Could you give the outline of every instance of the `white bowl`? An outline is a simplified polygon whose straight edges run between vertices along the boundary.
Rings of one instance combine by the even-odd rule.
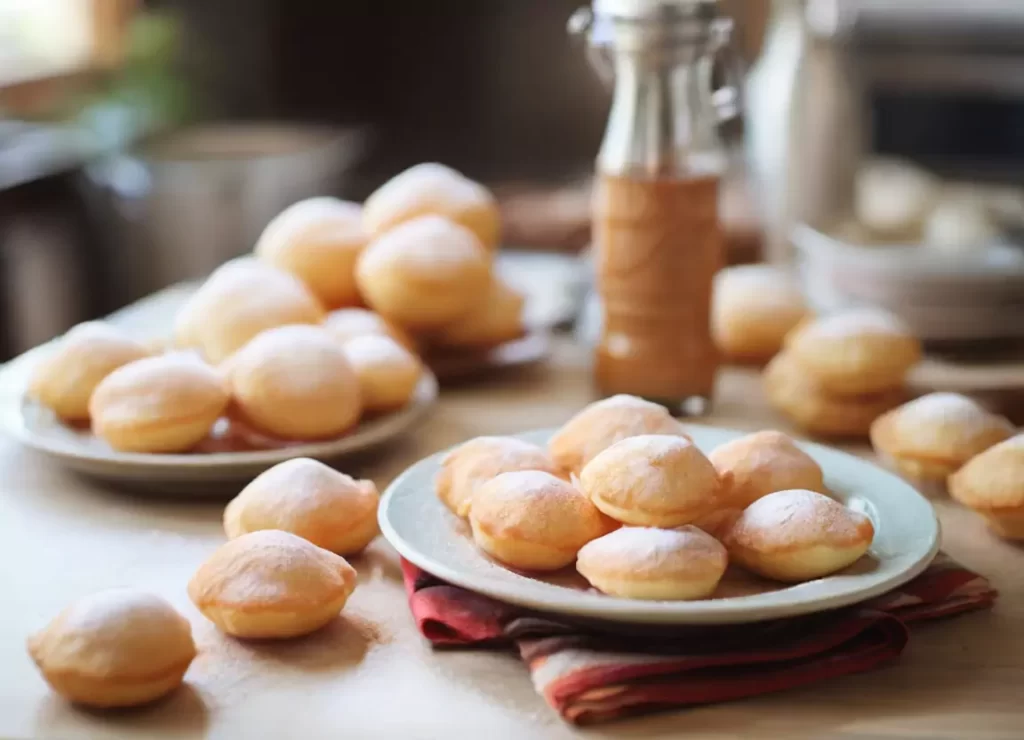
[[[817,312],[830,312],[853,307],[874,306],[888,310],[906,322],[918,337],[926,341],[956,341],[1024,338],[1024,251],[1010,245],[998,245],[977,254],[958,256],[942,254],[916,246],[860,246],[830,235],[806,225],[799,225],[792,234],[805,292],[809,302]]]

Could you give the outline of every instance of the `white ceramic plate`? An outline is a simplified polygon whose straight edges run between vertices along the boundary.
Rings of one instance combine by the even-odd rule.
[[[711,599],[688,602],[648,602],[609,597],[590,589],[570,570],[541,578],[512,572],[484,556],[473,544],[466,524],[450,513],[434,494],[433,480],[444,452],[424,459],[404,472],[386,491],[378,514],[383,534],[404,558],[443,580],[496,599],[534,609],[585,618],[636,623],[685,624],[717,624],[751,622],[825,610],[855,603],[885,592],[917,576],[931,562],[939,547],[939,525],[931,506],[916,490],[894,475],[852,456],[813,443],[800,444],[823,467],[826,483],[840,501],[872,518],[877,534],[868,555],[843,572],[825,578],[793,586],[769,583],[732,569]],[[692,425],[687,428],[704,452],[742,434],[735,431]],[[543,445],[555,430],[540,430],[517,436]]]
[[[118,452],[87,431],[72,429],[63,424],[48,410],[24,398],[25,370],[29,365],[27,356],[3,369],[1,380],[4,392],[0,400],[0,417],[6,430],[26,445],[72,471],[135,490],[181,496],[237,493],[238,487],[268,468],[288,459],[303,456],[331,462],[343,457],[368,450],[403,433],[413,426],[436,401],[438,393],[437,380],[430,372],[424,374],[410,403],[398,411],[362,422],[353,432],[337,439],[267,450],[180,454],[147,454]]]
[[[544,361],[550,353],[550,335],[547,329],[534,329],[527,332],[523,337],[477,351],[469,350],[454,350],[445,352],[427,353],[424,357],[424,362],[433,372],[440,382],[445,385],[495,373],[528,367]]]
[[[896,314],[913,329],[915,335],[926,341],[1002,340],[1024,338],[1024,252],[1018,247],[1003,245],[981,255],[947,256],[916,246],[861,246],[801,224],[793,231],[792,240],[797,249],[805,293],[812,308],[822,313],[863,306],[877,306]]]

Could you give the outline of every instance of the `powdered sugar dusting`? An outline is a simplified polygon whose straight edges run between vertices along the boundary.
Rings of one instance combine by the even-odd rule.
[[[335,341],[327,331],[321,327],[302,325],[288,325],[267,330],[258,335],[235,355],[232,361],[232,375],[237,385],[243,384],[248,375],[272,375],[274,383],[279,383],[293,393],[312,393],[324,386],[332,387],[340,381],[350,380],[351,368],[341,344]]]
[[[726,303],[740,301],[767,308],[790,309],[799,309],[804,307],[804,300],[796,280],[785,270],[772,265],[760,264],[734,266],[723,269],[717,275],[715,281],[715,301]]]
[[[951,423],[967,425],[971,427],[986,426],[1001,418],[990,413],[973,400],[960,394],[945,392],[938,392],[925,395],[904,405],[898,412],[923,423]]]
[[[543,448],[529,442],[512,437],[492,436],[483,436],[474,438],[451,450],[442,461],[445,465],[467,459],[486,459],[491,461],[497,466],[522,460],[526,460],[551,467],[551,462]]]
[[[212,273],[193,295],[182,311],[188,320],[233,320],[250,312],[266,313],[269,305],[274,307],[291,306],[305,310],[313,316],[320,312],[318,305],[302,281],[290,273],[278,269],[249,257],[241,257],[227,262]],[[225,312],[231,315],[225,316],[216,315]]]
[[[294,533],[326,548],[347,550],[349,545],[338,544],[346,533],[358,532],[375,519],[379,498],[376,486],[369,480],[358,480],[309,458],[295,458],[267,470],[247,485],[237,497],[228,504],[224,516],[225,529],[230,539],[249,532],[267,529],[278,529]]]
[[[195,656],[190,623],[162,598],[130,588],[116,588],[90,594],[72,603],[44,630],[29,639],[29,649],[35,659],[55,671],[67,669],[101,675],[129,675],[138,669],[139,654],[145,655],[151,670],[158,670],[168,664],[178,664]]]
[[[306,491],[314,491],[329,488],[347,488],[355,482],[353,478],[317,460],[309,458],[293,458],[269,469],[255,478],[246,488],[259,486],[276,487],[283,485],[293,489],[295,493],[301,494]]]
[[[472,522],[481,522],[494,531],[505,531],[530,540],[558,546],[574,544],[578,547],[605,531],[602,516],[587,497],[567,482],[548,473],[534,470],[504,472],[486,482],[475,492],[469,514]]]
[[[281,211],[266,227],[258,240],[254,251],[259,254],[279,248],[291,239],[301,236],[327,242],[366,241],[362,226],[362,207],[358,204],[325,196],[320,196],[297,202]]]
[[[917,448],[930,452],[962,453],[971,456],[981,451],[975,445],[987,442],[986,447],[1004,436],[1012,434],[1014,427],[1007,419],[989,412],[970,398],[956,393],[941,392],[926,395],[908,403],[892,412],[893,416],[895,443],[906,448]]]
[[[501,473],[528,470],[534,470],[554,474],[558,472],[553,462],[544,449],[538,446],[513,437],[483,436],[468,441],[449,452],[442,461],[443,470],[438,479],[440,485],[445,486],[443,482],[447,477],[447,490],[441,491],[442,495],[454,509],[459,509],[468,503],[478,487]]]
[[[349,339],[343,346],[343,350],[347,358],[356,366],[373,365],[404,364],[411,360],[411,354],[390,337],[376,334],[367,334]]]
[[[435,211],[454,212],[491,203],[494,199],[484,187],[444,164],[428,162],[415,165],[395,176],[370,195],[365,204],[366,220],[369,227],[374,230],[397,214],[415,211],[417,207],[426,204],[432,205]]]
[[[151,363],[151,367],[162,367],[170,369],[175,368],[203,376],[212,377],[216,376],[216,371],[204,361],[202,357],[197,352],[189,350],[178,350],[137,361]]]
[[[246,486],[234,501],[244,503],[251,499],[262,502],[271,516],[280,517],[280,521],[299,521],[312,509],[318,506],[328,506],[346,508],[360,505],[367,498],[376,499],[376,488],[370,481],[359,481],[316,460],[308,458],[294,458],[277,465],[258,476]],[[344,514],[340,511],[329,513]]]
[[[210,406],[224,406],[229,399],[220,375],[192,352],[176,352],[162,355],[143,358],[122,366],[106,377],[93,394],[91,404],[105,421],[132,420],[151,418],[172,418],[175,413],[191,414]]]
[[[719,493],[719,480],[717,472],[711,463],[696,446],[686,438],[669,435],[638,435],[621,440],[597,455],[581,472],[580,478],[584,491],[594,499],[602,499],[616,506],[645,508],[654,511],[661,509],[676,510],[686,506],[700,506]]]
[[[639,397],[627,394],[618,394],[593,403],[584,411],[611,408],[628,408],[645,409],[657,412],[664,412],[664,408],[652,402],[649,402]]]
[[[128,588],[117,588],[102,591],[86,596],[72,604],[64,613],[63,626],[68,629],[95,634],[109,633],[114,634],[127,629],[145,629],[147,624],[153,624],[162,629],[166,629],[167,623],[175,621],[178,615],[169,603],[154,595]],[[158,635],[154,635],[154,639],[160,639]]]
[[[264,305],[273,299],[299,297],[303,300],[309,300],[309,294],[303,283],[295,276],[249,257],[240,257],[226,263],[212,273],[205,283],[201,286],[193,296],[193,300],[200,301],[228,296],[235,300],[247,300],[248,304]]]
[[[240,606],[299,598],[303,600],[332,597],[347,586],[342,572],[351,569],[343,558],[328,552],[295,535],[280,530],[260,530],[230,541],[217,550],[194,576],[189,589],[194,601],[201,603],[215,602]]]
[[[568,471],[578,472],[600,453],[617,442],[633,436],[662,434],[688,438],[681,424],[669,414],[664,407],[630,395],[619,394],[591,404],[571,418],[549,441],[549,449],[558,464]]]
[[[346,337],[352,337],[367,334],[387,334],[388,326],[381,316],[367,309],[355,308],[346,308],[331,312],[325,320],[324,326]]]
[[[806,330],[816,338],[828,338],[843,339],[861,336],[883,335],[900,336],[910,335],[909,328],[900,320],[892,314],[880,310],[862,309],[829,315],[819,319]]]
[[[689,525],[671,530],[646,527],[623,527],[585,545],[579,553],[579,558],[585,560],[590,558],[615,564],[622,569],[654,568],[681,557],[719,560],[724,564],[726,553],[724,547],[715,539],[698,528]]]
[[[768,543],[769,547],[784,547],[791,544],[810,544],[827,543],[844,544],[860,540],[859,527],[865,520],[864,516],[849,509],[825,495],[807,490],[787,490],[773,493],[757,500],[745,509],[728,536],[744,544],[751,544],[746,540],[754,540]]]
[[[65,335],[65,340],[69,341],[73,340],[77,341],[100,340],[114,341],[122,343],[131,341],[124,332],[108,323],[96,320],[80,323],[71,328]]]
[[[763,474],[782,479],[786,479],[794,477],[814,477],[821,478],[820,466],[798,448],[780,445],[776,447],[772,447],[765,445],[756,445],[749,448],[750,455],[753,459],[749,465]]]
[[[564,481],[546,472],[534,470],[512,471],[505,475],[509,476],[503,480],[507,490],[514,492],[532,493],[539,492],[545,495],[553,495],[565,497],[572,497],[578,495],[577,491]]]
[[[361,259],[361,270],[374,270],[392,262],[428,274],[437,273],[446,274],[458,271],[470,264],[486,265],[485,253],[474,234],[466,228],[443,217],[434,215],[426,215],[405,222],[386,232],[368,246]]]
[[[820,466],[789,437],[779,431],[762,431],[735,439],[720,446],[709,454],[709,459],[720,474],[732,473],[732,495],[745,505],[768,493],[785,489],[801,488],[820,491],[824,488],[823,475]]]

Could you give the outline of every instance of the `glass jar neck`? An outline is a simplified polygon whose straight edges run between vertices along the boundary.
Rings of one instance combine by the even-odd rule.
[[[706,45],[690,44],[686,45],[659,45],[643,48],[615,48],[612,52],[615,85],[609,120],[598,159],[598,169],[607,174],[647,177],[682,177],[720,173],[724,166],[724,155],[718,133],[718,116],[712,101],[714,59]]]

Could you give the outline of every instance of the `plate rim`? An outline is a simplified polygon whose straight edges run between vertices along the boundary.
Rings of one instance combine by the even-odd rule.
[[[908,264],[912,267],[914,280],[954,280],[962,284],[966,282],[980,289],[995,283],[1005,286],[1007,279],[1017,283],[1024,282],[1024,261],[986,263],[970,256],[943,255],[932,251],[922,251],[917,244],[883,244],[866,246],[840,237],[807,223],[799,223],[794,226],[790,235],[797,250],[801,255],[811,259],[825,255],[852,263],[862,270],[896,276],[901,269],[905,278]]]
[[[452,352],[450,356],[425,354],[422,359],[424,366],[430,369],[441,384],[454,384],[464,380],[510,370],[529,367],[542,363],[550,356],[552,349],[552,328],[543,326],[527,327],[521,336],[489,347],[478,348],[479,356],[474,358],[471,353],[465,353],[460,357],[458,351]],[[518,357],[516,351],[524,350]]]
[[[84,465],[116,466],[125,471],[181,470],[221,472],[232,469],[251,468],[273,465],[295,457],[334,457],[361,452],[397,436],[420,420],[437,402],[439,391],[438,379],[429,368],[424,368],[411,402],[401,409],[369,421],[367,429],[360,431],[358,425],[354,432],[338,438],[275,449],[231,452],[161,454],[93,450],[66,443],[35,431],[25,418],[25,405],[30,402],[22,392],[12,399],[17,408],[9,409],[11,416],[7,431],[28,448],[57,459],[69,467]]]
[[[538,611],[562,615],[570,618],[653,625],[733,624],[750,623],[827,611],[862,602],[888,592],[920,575],[934,560],[941,547],[941,524],[931,503],[911,485],[894,474],[866,460],[829,446],[799,439],[794,439],[801,447],[821,450],[848,458],[860,465],[870,466],[896,481],[920,499],[930,513],[931,537],[927,550],[901,570],[869,586],[849,592],[770,604],[745,605],[742,601],[753,597],[749,596],[679,602],[634,600],[600,595],[601,601],[595,604],[584,601],[570,608],[518,593],[512,588],[492,585],[484,579],[462,573],[420,552],[397,532],[389,517],[396,492],[421,469],[428,467],[457,445],[445,449],[419,460],[401,473],[384,491],[378,511],[378,521],[382,535],[403,558],[441,580],[502,602]],[[687,424],[687,429],[708,430],[740,437],[751,432],[702,424]],[[507,435],[520,438],[554,434],[557,428],[542,428]],[[651,605],[663,605],[660,611]]]

